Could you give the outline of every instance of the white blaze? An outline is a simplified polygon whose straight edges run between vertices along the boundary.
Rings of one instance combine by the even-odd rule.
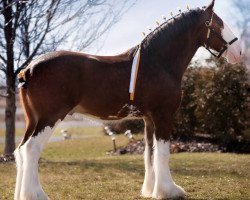
[[[230,45],[226,51],[224,52],[223,57],[225,57],[229,63],[235,64],[241,60],[241,50],[242,52],[241,46],[239,40],[237,40],[237,41]],[[225,41],[229,43],[230,42],[236,37],[228,26],[228,25],[224,23],[224,28],[222,30],[222,36]]]

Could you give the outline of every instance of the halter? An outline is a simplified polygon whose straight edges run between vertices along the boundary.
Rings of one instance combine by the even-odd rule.
[[[210,21],[206,21],[205,24],[208,29],[207,36],[207,40],[205,44],[204,42],[204,47],[214,56],[218,58],[220,58],[222,55],[229,47],[231,45],[239,39],[236,37],[232,40],[229,42],[225,41],[222,36],[218,33],[212,28],[212,24],[214,15],[214,11],[213,13]],[[212,33],[215,37],[217,37],[221,42],[222,40],[223,45],[221,49],[218,53],[218,55],[217,55],[213,52],[210,50],[211,37],[210,37]]]

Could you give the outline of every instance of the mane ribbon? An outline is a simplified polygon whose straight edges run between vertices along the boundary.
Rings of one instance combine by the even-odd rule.
[[[131,73],[130,82],[129,92],[130,94],[130,100],[132,101],[134,100],[135,90],[137,78],[140,61],[141,51],[141,45],[139,45],[139,46],[133,60]]]

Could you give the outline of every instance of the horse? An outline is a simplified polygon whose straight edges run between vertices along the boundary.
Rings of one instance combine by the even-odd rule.
[[[184,72],[199,47],[204,47],[217,57],[223,56],[230,63],[240,62],[241,56],[241,50],[240,43],[230,29],[214,11],[215,0],[213,0],[207,7],[190,9],[175,16],[161,24],[144,38],[140,44],[119,55],[113,56],[99,56],[76,52],[62,51],[49,53],[31,62],[19,75],[20,88],[19,93],[26,120],[26,131],[22,141],[14,152],[17,168],[17,172],[15,192],[15,200],[47,200],[48,196],[43,190],[38,177],[38,163],[42,150],[58,123],[68,114],[79,113],[105,120],[121,119],[131,115],[132,110],[132,117],[142,118],[145,123],[145,151],[144,155],[145,175],[141,193],[143,197],[151,197],[157,199],[186,197],[186,193],[183,188],[177,185],[172,178],[169,167],[169,143],[175,113],[180,105],[182,94],[181,85]],[[137,72],[134,99],[130,100],[129,87],[131,75],[131,68],[135,56],[139,51],[140,56],[139,67]]]

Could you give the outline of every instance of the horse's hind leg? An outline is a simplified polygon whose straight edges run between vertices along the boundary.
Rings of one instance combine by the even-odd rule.
[[[147,116],[149,117],[144,117],[145,129],[144,128],[145,136],[145,146],[144,159],[145,171],[145,175],[143,184],[142,189],[142,196],[147,198],[152,197],[153,190],[154,186],[154,175],[152,158],[153,154],[153,136],[155,128],[154,129],[154,124],[151,118],[151,117]]]
[[[33,134],[20,148],[22,159],[22,169],[23,171],[21,188],[20,195],[20,200],[46,200],[49,198],[48,197],[43,190],[40,184],[38,176],[38,162],[42,151],[44,146],[50,137],[53,132],[56,125],[52,126],[46,126],[47,122],[43,120],[39,120],[36,126],[36,128]]]
[[[22,169],[22,161],[23,163],[21,153],[19,148],[17,148],[14,153],[16,162],[17,173],[16,178],[15,193],[14,198],[15,200],[19,200],[20,198],[21,185],[22,179],[23,170]]]
[[[32,112],[30,106],[28,106],[30,102],[29,101],[29,100],[23,90],[22,92],[21,90],[20,95],[21,101],[25,117],[26,123],[26,131],[24,135],[24,137],[20,144],[16,149],[14,153],[15,157],[16,164],[17,170],[16,182],[14,199],[16,200],[20,200],[20,194],[22,185],[23,169],[23,156],[21,151],[21,147],[31,136],[35,130],[36,126],[37,123],[35,119],[34,112]]]
[[[16,183],[15,190],[15,194],[14,199],[16,200],[20,200],[20,196],[22,180],[23,172],[23,160],[20,147],[21,146],[17,147],[14,153],[15,157],[16,164],[17,170]],[[27,137],[32,135],[33,131],[35,130],[35,126],[29,123],[26,128],[25,136]],[[20,145],[25,141],[23,140]]]
[[[34,70],[32,78],[30,76],[28,87],[20,89],[20,95],[21,101],[26,117],[26,122],[34,121],[35,127],[32,131],[27,131],[20,145],[16,154],[17,160],[17,165],[21,166],[17,177],[16,200],[47,200],[48,196],[44,192],[40,184],[38,177],[38,162],[44,146],[52,134],[57,122],[63,120],[67,113],[75,107],[78,101],[77,97],[78,91],[74,89],[75,93],[65,92],[65,86],[69,88],[73,85],[68,86],[65,82],[55,81],[54,80],[50,73],[46,74],[47,80],[46,78],[47,84],[43,84],[41,83],[45,75],[41,73],[36,75]]]

